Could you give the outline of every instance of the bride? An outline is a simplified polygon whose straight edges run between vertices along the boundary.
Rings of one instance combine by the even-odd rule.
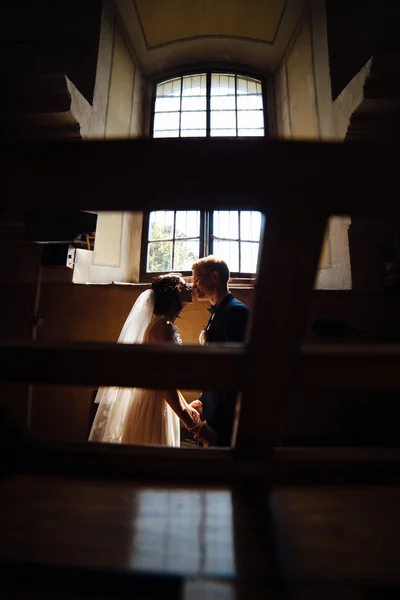
[[[152,444],[174,446],[180,446],[180,419],[190,431],[200,423],[199,413],[187,403],[179,391],[155,390],[136,388],[103,387],[98,390],[95,401],[99,405],[89,437],[89,441],[131,444]],[[178,330],[174,323],[182,309],[193,301],[191,288],[180,274],[172,273],[154,278],[151,289],[144,292],[137,299],[124,325],[118,340],[119,343],[182,343]]]

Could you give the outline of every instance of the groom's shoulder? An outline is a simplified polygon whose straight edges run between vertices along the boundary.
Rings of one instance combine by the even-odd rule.
[[[231,309],[237,309],[248,312],[249,310],[247,306],[242,302],[232,295],[226,308]]]

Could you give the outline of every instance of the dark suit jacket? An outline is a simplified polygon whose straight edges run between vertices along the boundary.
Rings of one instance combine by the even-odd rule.
[[[207,343],[240,342],[244,342],[249,314],[248,306],[237,300],[231,292],[221,303],[217,308],[213,306],[208,309],[211,314],[206,330]],[[217,446],[229,446],[231,442],[232,430],[234,421],[237,392],[213,391],[202,391],[200,398],[203,404],[203,417],[217,434]]]

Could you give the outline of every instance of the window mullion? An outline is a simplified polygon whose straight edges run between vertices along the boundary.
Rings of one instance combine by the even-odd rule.
[[[179,119],[179,137],[181,137],[181,126],[182,108],[182,101],[183,83],[183,77],[181,77],[180,80],[180,100]]]
[[[176,238],[175,240],[176,234],[176,215],[177,211],[174,211],[173,227],[173,231],[172,254],[172,270],[175,270],[174,260],[175,258],[175,248]]]
[[[262,105],[263,118],[264,130],[264,136],[266,137],[269,130],[268,116],[266,108],[267,106],[267,98],[266,94],[265,83],[261,81]]]
[[[238,214],[238,236],[239,240],[238,243],[239,261],[238,260],[239,268],[239,274],[241,271],[241,212],[239,209]]]
[[[206,137],[210,137],[211,117],[211,98],[210,100],[211,92],[211,73],[207,71],[206,76]]]
[[[214,215],[214,211],[207,211],[208,221],[208,243],[207,254],[213,254],[214,248],[213,232],[214,228],[214,222],[213,217]]]
[[[238,137],[238,120],[237,101],[237,75],[235,75],[235,115],[236,133],[236,137]]]
[[[199,257],[201,258],[206,255],[206,240],[207,236],[206,221],[206,215],[205,211],[200,211],[200,230],[199,251]]]

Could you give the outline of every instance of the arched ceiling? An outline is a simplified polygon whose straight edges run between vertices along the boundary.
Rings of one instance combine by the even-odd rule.
[[[261,71],[268,72],[274,71],[279,63],[307,0],[115,0],[135,50],[146,74],[155,76],[160,73],[192,63],[200,63],[209,62],[242,64]]]
[[[285,6],[285,0],[271,0],[265,3],[258,0],[246,0],[246,2],[232,2],[232,0],[202,0],[198,1],[176,0],[133,0],[140,21],[147,48],[152,49],[168,44],[197,39],[214,37],[235,38],[241,38],[272,44],[275,37]]]

